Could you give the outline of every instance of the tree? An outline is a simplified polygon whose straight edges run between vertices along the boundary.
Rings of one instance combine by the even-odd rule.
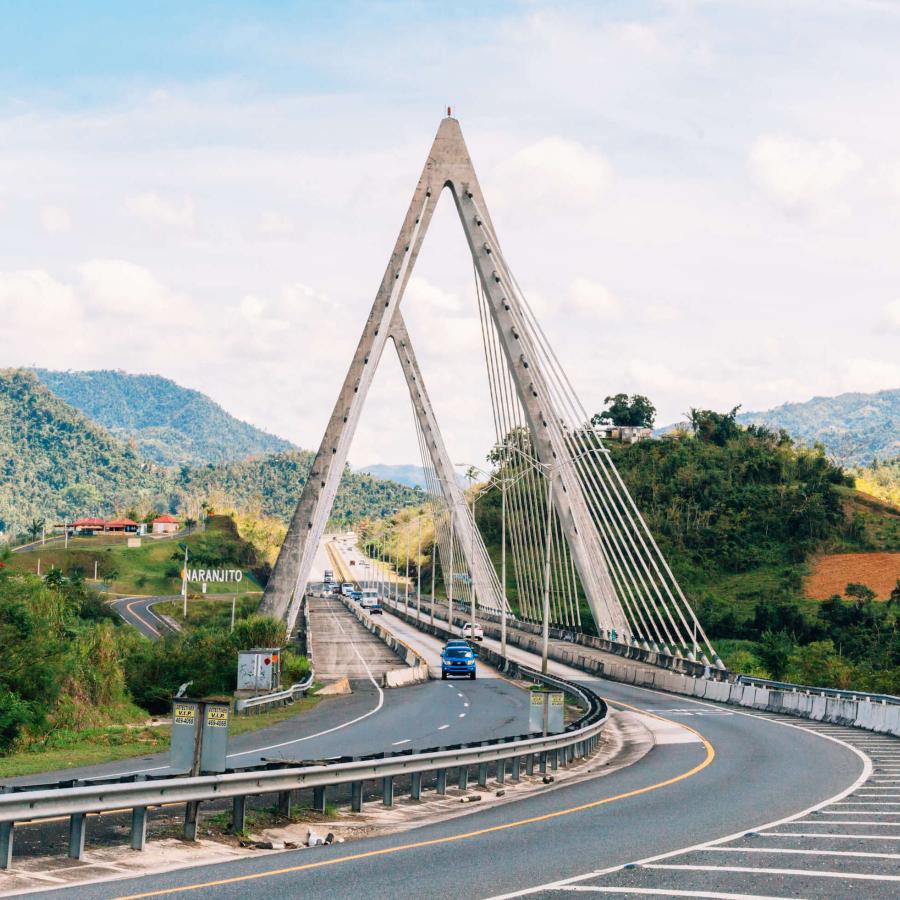
[[[197,523],[196,519],[192,517],[187,517],[184,521],[184,526],[186,530],[190,533],[196,525]]]
[[[591,418],[592,425],[612,424],[618,426],[645,427],[652,427],[656,417],[656,409],[646,396],[639,394],[628,395],[624,393],[620,393],[613,396],[607,396],[604,401],[608,405],[606,409]]]
[[[898,579],[896,585],[891,591],[889,598],[888,603],[894,605],[900,605],[900,579]]]
[[[853,599],[859,608],[860,607],[875,600],[878,595],[866,585],[862,583],[848,583],[845,589],[845,595]]]
[[[710,410],[691,408],[688,415],[690,425],[695,436],[702,441],[724,447],[729,441],[738,436],[740,429],[736,422],[736,416],[741,405],[733,407],[728,413],[720,413]]]
[[[37,540],[41,535],[45,526],[45,518],[37,519],[33,518],[27,529],[27,533],[32,540]]]

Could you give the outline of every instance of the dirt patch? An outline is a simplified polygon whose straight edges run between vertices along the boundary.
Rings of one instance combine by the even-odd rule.
[[[804,581],[804,594],[811,599],[824,600],[836,594],[843,595],[848,583],[857,582],[863,583],[875,592],[879,600],[887,600],[900,578],[900,553],[895,552],[829,554],[818,556],[812,561],[811,573]]]

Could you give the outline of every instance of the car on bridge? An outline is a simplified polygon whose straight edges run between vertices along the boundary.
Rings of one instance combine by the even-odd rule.
[[[345,597],[350,597],[351,594],[355,589],[354,583],[346,582],[341,585],[341,592]]]
[[[350,599],[354,601],[354,602],[358,602],[362,600],[363,596],[362,592],[358,590],[353,590],[350,594]]]
[[[447,644],[441,654],[442,680],[446,680],[450,677],[467,677],[476,680],[476,655],[473,649],[468,646],[453,645]]]
[[[483,641],[484,635],[482,626],[476,623],[466,622],[463,627],[462,632],[463,637],[472,640],[479,641]]]

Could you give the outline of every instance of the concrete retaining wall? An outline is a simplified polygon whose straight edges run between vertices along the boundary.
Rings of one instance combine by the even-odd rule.
[[[424,682],[429,680],[429,669],[426,659],[386,629],[356,603],[342,596],[340,598],[344,604],[358,619],[365,628],[377,636],[406,663],[407,667],[386,671],[382,677],[382,686],[388,688],[401,687]]]
[[[551,646],[549,656],[556,661],[612,680],[737,706],[860,728],[900,737],[900,706],[867,699],[849,699],[826,697],[808,689],[780,690],[722,680],[723,674],[712,669],[710,678],[664,669],[650,670],[630,664],[626,659],[609,663],[578,653],[577,644],[570,649],[560,650]],[[521,623],[517,622],[515,629],[507,629],[507,643],[541,655],[541,638],[520,630]],[[445,625],[420,622],[404,612],[402,604],[391,604],[392,611],[423,630],[443,638],[456,637]],[[483,627],[486,635],[499,638],[499,628],[490,623]],[[479,654],[494,665],[493,658],[499,656],[486,648],[479,648]],[[454,622],[460,627],[469,618],[455,615]],[[436,610],[436,615],[447,614],[445,610]],[[480,613],[478,618],[483,621],[487,617]]]

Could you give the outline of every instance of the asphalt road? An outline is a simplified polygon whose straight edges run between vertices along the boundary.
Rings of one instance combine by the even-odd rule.
[[[109,606],[114,609],[121,618],[134,627],[143,635],[153,640],[157,640],[163,635],[172,631],[162,618],[153,611],[152,606],[164,600],[173,599],[172,597],[154,597],[138,596],[136,597],[126,597],[110,601]]]
[[[285,897],[338,897],[358,895],[366,898],[503,896],[537,888],[542,895],[574,894],[577,889],[557,882],[740,833],[795,814],[830,798],[852,785],[865,771],[864,760],[849,747],[794,721],[785,721],[612,682],[576,676],[616,704],[638,708],[688,726],[697,733],[658,744],[639,764],[604,777],[532,796],[517,803],[481,809],[470,816],[350,844],[285,853],[78,888],[78,897],[187,896],[247,897],[265,892]],[[895,882],[865,881],[865,896],[896,896]],[[421,685],[462,694],[501,679],[486,679],[473,683]],[[668,894],[669,872],[682,870],[646,870],[641,875],[656,872],[657,881],[644,888]],[[626,895],[595,880],[584,884],[581,890]],[[829,896],[849,896],[834,882]],[[742,883],[741,894],[754,895],[753,884]],[[552,669],[570,677],[573,671],[555,664]],[[414,715],[404,713],[399,720],[408,727]]]

